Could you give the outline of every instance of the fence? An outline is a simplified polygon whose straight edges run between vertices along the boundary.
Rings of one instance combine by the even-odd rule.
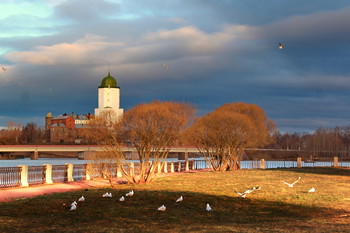
[[[0,167],[0,187],[11,187],[20,186],[21,184],[20,175],[21,171],[21,167]]]
[[[104,166],[97,166],[93,164],[76,164],[54,165],[46,164],[42,166],[31,166],[21,165],[17,167],[0,167],[0,188],[35,185],[38,184],[47,184],[86,180],[102,177],[101,169],[106,169],[111,172],[112,176],[117,177],[122,177],[121,172],[114,168],[118,167],[112,165]],[[276,160],[272,161],[259,160],[251,161],[240,161],[240,169],[264,169],[285,168],[308,167],[350,167],[350,161],[341,160],[337,157],[334,157],[333,161],[302,161],[301,158],[297,158],[297,161],[280,161]],[[162,172],[166,173],[205,169],[210,167],[208,163],[204,160],[193,159],[191,160],[172,162],[165,162],[162,169]],[[122,165],[128,173],[138,175],[140,167],[139,163],[129,162]],[[158,171],[161,167],[154,168]]]

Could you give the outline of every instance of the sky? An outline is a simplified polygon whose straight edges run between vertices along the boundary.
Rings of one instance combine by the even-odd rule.
[[[0,70],[0,126],[5,126],[11,121],[24,125],[32,121],[43,127],[45,116],[49,111],[55,116],[65,113],[92,114],[97,106],[98,86],[109,71],[121,88],[121,108],[127,110],[140,103],[147,103],[153,100],[187,102],[197,106],[199,116],[206,114],[226,103],[244,102],[257,105],[265,111],[267,117],[275,121],[281,133],[312,132],[318,128],[328,128],[350,125],[350,1],[346,0],[214,0],[13,0],[1,0],[0,5],[0,66],[5,68]],[[279,42],[283,44],[284,49],[278,49]],[[168,70],[161,65],[168,64]]]

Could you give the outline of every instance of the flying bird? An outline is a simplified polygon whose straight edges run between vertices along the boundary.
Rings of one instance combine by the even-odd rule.
[[[119,200],[120,201],[124,201],[125,199],[123,195]]]
[[[176,201],[176,202],[180,202],[183,201],[183,196],[180,196]]]
[[[250,189],[245,191],[246,192],[241,193],[237,192],[238,191],[233,190],[234,192],[243,198],[245,198],[247,194],[248,194],[254,191],[254,190],[258,190],[262,188],[259,186],[255,186],[257,187],[254,187]]]
[[[315,192],[315,188],[314,187],[312,188],[308,191],[310,193]]]
[[[291,183],[291,184],[284,181],[281,181],[290,187],[293,187],[295,183],[296,184],[301,178],[300,176],[295,182]]]
[[[210,205],[209,204],[208,202],[206,206],[206,211],[212,211],[212,209]]]
[[[282,43],[279,43],[278,49],[283,49],[283,47]]]
[[[132,189],[131,191],[125,194],[125,196],[128,196],[126,197],[130,196],[130,197],[134,195],[134,191]]]
[[[80,202],[81,201],[85,201],[85,200],[84,196],[81,196],[78,201]]]
[[[247,193],[243,192],[244,193],[240,193],[234,190],[233,189],[234,192],[243,198],[245,198]]]
[[[4,72],[5,70],[6,72],[7,68],[3,67],[1,67]]]
[[[161,211],[165,211],[166,209],[167,208],[163,205],[159,207],[158,210]]]
[[[166,69],[168,69],[168,64],[162,64],[162,67]]]

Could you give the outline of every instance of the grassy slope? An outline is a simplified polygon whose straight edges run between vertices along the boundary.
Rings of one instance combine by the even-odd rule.
[[[173,176],[162,177],[152,184],[136,185],[118,185],[116,189],[93,189],[47,195],[0,204],[0,232],[151,232],[347,232],[350,227],[350,169],[320,168],[302,168],[304,169],[262,170],[242,170],[230,172],[211,172],[189,173]],[[262,186],[261,190],[255,191],[244,199],[237,196],[232,190],[243,191],[254,186]],[[78,204],[77,210],[73,211],[66,210],[70,203],[78,199],[83,194],[87,200]],[[136,194],[132,197],[126,197],[125,202],[119,202],[119,198],[133,188]],[[292,189],[285,185],[282,181],[292,182],[300,176],[301,180]],[[113,193],[113,198],[102,198],[102,194],[108,191]],[[211,204],[213,212],[205,212],[206,202]],[[156,209],[163,204],[168,208],[165,212],[160,212]],[[185,201],[178,203],[174,202],[181,194]],[[312,187],[316,187],[316,193],[311,193],[306,192]]]

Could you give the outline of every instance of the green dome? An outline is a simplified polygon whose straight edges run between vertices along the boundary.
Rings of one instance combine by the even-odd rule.
[[[110,75],[110,73],[107,74],[109,75],[105,77],[102,81],[100,86],[98,87],[101,88],[117,88],[117,83],[115,78]]]

